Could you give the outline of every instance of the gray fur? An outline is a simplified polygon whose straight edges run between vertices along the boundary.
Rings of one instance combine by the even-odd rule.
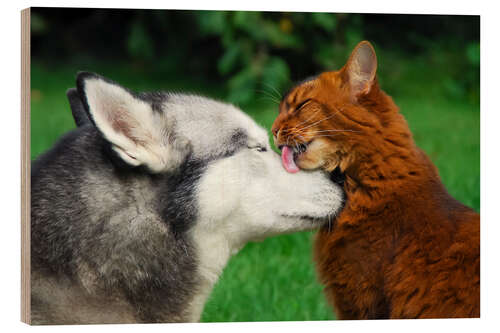
[[[77,90],[74,88],[70,88],[66,92],[74,120],[77,127],[90,123],[90,121],[84,107],[82,100],[81,100]]]
[[[235,253],[245,242],[262,236],[289,231],[287,211],[279,212],[281,226],[274,228],[264,223],[262,229],[256,224],[248,235],[236,234],[246,232],[233,226],[247,221],[236,218],[252,211],[248,201],[250,197],[262,206],[254,192],[246,199],[244,212],[239,215],[231,208],[220,217],[211,210],[211,189],[199,190],[217,178],[207,178],[201,187],[201,180],[207,172],[224,175],[225,171],[219,162],[237,156],[239,162],[227,165],[242,165],[243,175],[251,180],[255,175],[266,177],[264,168],[260,172],[258,151],[268,151],[268,144],[265,132],[233,106],[196,96],[165,93],[134,93],[124,88],[104,102],[107,106],[123,95],[133,106],[147,104],[154,118],[150,129],[137,145],[161,132],[161,138],[153,148],[170,156],[160,156],[154,170],[148,163],[155,160],[146,158],[133,166],[125,160],[136,162],[133,151],[123,155],[107,131],[95,118],[92,96],[88,97],[87,82],[104,82],[109,85],[119,87],[116,83],[92,73],[80,73],[77,79],[77,90],[68,92],[71,107],[78,127],[65,135],[49,150],[32,163],[31,186],[31,317],[34,324],[130,323],[135,322],[182,322],[198,320],[202,306],[225,262],[217,252],[209,253],[212,247],[211,238],[217,230],[214,219],[235,218],[231,223],[224,221],[223,227],[228,226],[228,237],[219,238],[227,243],[226,252]],[[315,222],[300,220],[304,214],[315,218],[336,213],[341,205],[340,190],[319,176],[310,178],[323,187],[316,192],[319,196],[306,205],[307,212],[303,214],[300,207],[290,209],[290,230],[298,231],[315,226]],[[123,136],[132,133],[127,123],[117,122],[117,133]],[[266,159],[275,161],[275,153],[269,151]],[[326,211],[317,214],[314,210],[318,204]],[[120,104],[119,113],[128,106]],[[278,206],[285,210],[286,202]],[[130,119],[126,113],[122,119]]]
[[[168,185],[176,175],[169,174],[152,176],[139,170],[118,168],[102,151],[106,151],[107,144],[93,127],[88,126],[75,130],[63,138],[54,148],[34,162],[32,174],[32,270],[64,285],[71,283],[81,295],[101,294],[107,296],[98,301],[93,297],[80,297],[82,304],[94,302],[104,309],[114,306],[117,298],[122,303],[134,304],[134,311],[128,315],[140,322],[156,322],[183,321],[183,308],[190,299],[196,284],[195,269],[196,262],[192,247],[182,233],[174,233],[175,225],[166,223],[162,216],[165,209],[162,204],[173,199],[180,200],[175,190],[170,193]],[[58,313],[53,307],[63,302],[54,300],[42,308],[36,306],[39,301],[38,288],[33,288],[33,318],[35,323],[52,323],[44,321],[45,313],[49,319]],[[70,323],[64,317],[55,319],[55,323]],[[190,162],[185,162],[185,169],[190,168]],[[185,179],[187,183],[196,179]],[[179,184],[185,188],[190,185]]]

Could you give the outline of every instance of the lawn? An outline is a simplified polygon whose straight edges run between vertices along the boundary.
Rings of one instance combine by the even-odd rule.
[[[250,243],[230,261],[206,305],[202,320],[206,322],[231,321],[323,320],[335,319],[322,294],[322,286],[317,282],[311,256],[312,233],[298,233],[268,239],[260,243]],[[423,70],[403,67],[399,70],[397,78],[381,76],[382,88],[385,81],[389,87],[395,87],[393,97],[408,121],[418,145],[427,152],[436,165],[447,188],[454,197],[478,211],[480,206],[480,187],[479,105],[451,98],[434,87],[440,83],[439,69],[427,67]],[[171,90],[195,92],[222,99],[224,95],[220,86],[209,82],[183,80],[181,75],[161,76],[153,72],[145,74],[142,69],[111,64],[99,64],[83,68],[69,65],[57,66],[46,66],[36,62],[32,63],[31,142],[31,157],[35,158],[54,143],[60,135],[75,127],[65,94],[66,89],[73,87],[76,72],[83,69],[95,71],[135,90]],[[263,93],[253,104],[244,108],[258,123],[269,129],[277,113],[277,106],[266,100]]]

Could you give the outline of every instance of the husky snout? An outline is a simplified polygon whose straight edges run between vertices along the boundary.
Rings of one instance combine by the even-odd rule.
[[[165,92],[136,93],[94,73],[79,73],[75,88],[68,91],[71,109],[78,127],[64,136],[32,164],[31,213],[32,318],[34,324],[66,324],[198,321],[207,298],[230,257],[248,242],[274,235],[317,228],[342,207],[342,190],[321,171],[288,173],[281,166],[279,156],[270,148],[266,130],[257,125],[250,117],[232,105],[198,96]]]

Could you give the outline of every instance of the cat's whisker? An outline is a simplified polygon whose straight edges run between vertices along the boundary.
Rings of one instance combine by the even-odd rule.
[[[340,110],[338,111],[332,115],[330,116],[315,122],[305,127],[300,129],[302,131],[315,125],[324,121],[332,118],[337,115],[340,111]]]
[[[300,151],[299,147],[299,143],[295,140],[294,141],[295,145],[295,149],[296,151]]]
[[[275,92],[276,92],[277,96],[274,97],[278,97],[280,101],[282,99],[282,95],[277,88],[274,87],[269,84],[267,84],[264,82],[262,82],[262,84],[271,89]]]
[[[279,105],[280,101],[280,99],[277,99],[276,96],[274,96],[268,92],[263,90],[256,90],[257,93],[261,93],[266,95],[270,100]]]
[[[335,133],[333,134],[326,134],[314,135],[313,138],[320,137],[334,136],[338,136],[339,134],[340,133]]]
[[[357,133],[360,131],[351,130],[347,129],[345,130],[333,129],[331,130],[321,130],[309,132],[307,133],[309,137],[315,138],[324,137],[332,137],[336,136],[336,133],[348,132],[352,132]],[[283,130],[286,132],[287,136],[287,146],[289,143],[290,138],[297,137],[303,142],[307,142],[306,138],[302,135],[300,131],[295,130],[294,128],[289,128],[291,129]],[[328,133],[332,133],[333,134],[328,134]]]
[[[290,131],[294,130],[294,128],[290,128],[286,129],[286,128],[281,130],[285,133],[291,132]]]
[[[302,125],[307,125],[310,120],[314,118],[314,116],[321,110],[319,109],[315,111],[307,120],[303,121],[292,128],[296,129],[300,128],[298,127]]]
[[[300,138],[303,142],[304,142],[308,141],[304,138],[305,137],[297,133],[296,136]]]
[[[339,136],[334,134],[332,135],[317,135],[316,137],[316,134],[313,138],[329,137],[337,137]]]
[[[323,130],[315,131],[308,134],[313,134],[313,135],[317,133],[332,132],[349,132],[360,133],[360,131],[350,130],[341,130],[334,129],[330,130]]]
[[[275,104],[279,103],[274,99],[271,98],[267,96],[263,96],[258,99],[263,100],[265,100],[270,101]]]
[[[309,121],[314,118],[315,115],[320,111],[322,111],[319,109],[314,112],[313,113],[309,118],[305,120],[291,128],[285,130],[286,132],[295,130],[299,131],[303,129],[299,127],[303,125],[308,125]]]

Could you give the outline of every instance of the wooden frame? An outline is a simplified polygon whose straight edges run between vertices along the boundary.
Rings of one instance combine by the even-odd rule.
[[[30,47],[30,12],[30,7],[21,11],[21,112],[21,321],[30,324],[31,320],[30,315],[31,311],[30,256],[31,243],[30,230],[30,183],[31,177],[30,148],[30,72],[30,60],[31,56]]]

